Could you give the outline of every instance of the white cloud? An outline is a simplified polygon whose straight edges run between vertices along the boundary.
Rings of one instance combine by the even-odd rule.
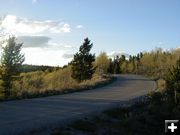
[[[57,43],[49,42],[47,48],[47,49],[56,50],[54,51],[59,50],[68,51],[72,52],[70,51],[75,51],[78,49],[76,47],[69,45],[68,45],[61,43]]]
[[[69,33],[71,29],[69,24],[62,24],[64,25],[61,24],[55,27],[50,28],[50,31],[53,33],[61,33],[59,32]]]
[[[30,20],[26,18],[18,17],[14,15],[7,15],[1,19],[0,20],[0,30],[4,32],[4,33],[13,34],[15,35],[16,33],[29,34],[34,34],[46,32],[55,33],[66,33],[71,31],[70,25],[66,23],[57,21],[47,20],[44,21]]]
[[[69,63],[72,59],[73,55],[73,53],[75,50],[72,46],[48,42],[49,43],[44,43],[49,45],[45,47],[41,47],[42,45],[39,47],[33,47],[35,46],[29,47],[31,46],[23,48],[22,47],[22,51],[25,55],[25,64],[42,65],[60,66],[62,66]]]
[[[69,59],[65,59],[63,58],[63,54],[66,53],[62,50],[52,50],[40,48],[23,48],[22,51],[25,55],[25,62],[23,63],[27,64],[40,65],[44,65],[59,66],[57,65],[62,66],[66,64],[71,61]]]
[[[76,28],[79,29],[83,28],[85,26],[81,25],[77,25]]]
[[[64,24],[62,28],[61,27],[61,31],[66,32],[70,32],[70,25],[68,24]]]

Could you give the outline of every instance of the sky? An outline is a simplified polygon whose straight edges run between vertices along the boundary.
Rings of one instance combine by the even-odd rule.
[[[93,47],[91,52],[97,55],[104,50],[109,55],[120,53],[124,53],[134,55],[142,51],[150,51],[158,47],[160,47],[166,50],[180,47],[180,0],[0,0],[0,38],[3,39],[9,35],[13,35],[17,37],[17,42],[23,42],[23,46],[22,51],[25,55],[25,63],[28,64],[42,65],[63,66],[72,60],[73,54],[77,52],[80,46],[83,42],[83,39],[87,37],[92,41]]]

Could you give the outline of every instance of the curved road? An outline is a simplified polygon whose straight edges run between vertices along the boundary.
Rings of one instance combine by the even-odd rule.
[[[15,135],[21,133],[28,133],[26,132],[43,130],[50,126],[58,124],[87,115],[92,114],[95,112],[99,112],[103,110],[116,105],[130,100],[148,93],[149,91],[154,90],[156,86],[155,82],[148,79],[144,77],[135,75],[117,75],[117,81],[105,87],[95,89],[82,92],[79,92],[62,95],[47,97],[32,99],[30,99],[15,101],[4,102],[0,103],[0,135]]]

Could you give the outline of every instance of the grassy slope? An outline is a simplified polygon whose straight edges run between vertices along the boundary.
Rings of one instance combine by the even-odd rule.
[[[116,78],[111,76],[102,76],[95,74],[92,78],[92,79],[78,83],[74,80],[71,77],[71,73],[69,68],[65,68],[67,69],[60,69],[60,70],[48,73],[39,71],[38,72],[34,72],[26,73],[21,74],[21,79],[14,82],[12,91],[11,96],[9,99],[10,100],[18,99],[33,98],[49,96],[63,94],[70,93],[78,91],[88,90],[96,88],[105,86],[111,83],[116,80]],[[2,94],[1,93],[0,100],[4,101]]]

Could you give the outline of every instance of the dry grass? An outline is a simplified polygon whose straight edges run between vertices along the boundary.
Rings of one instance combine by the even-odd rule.
[[[80,83],[76,82],[71,76],[71,67],[67,67],[67,68],[56,70],[58,71],[48,72],[37,71],[35,72],[23,73],[20,75],[20,79],[13,82],[13,88],[11,94],[13,98],[29,98],[43,96],[53,95],[57,94],[66,93],[72,92],[80,90],[89,89],[104,85],[112,80],[112,77],[103,76],[96,74],[94,74],[92,78],[89,80],[84,81]]]
[[[159,79],[156,81],[158,90],[163,91],[166,89],[166,81],[163,79]]]

